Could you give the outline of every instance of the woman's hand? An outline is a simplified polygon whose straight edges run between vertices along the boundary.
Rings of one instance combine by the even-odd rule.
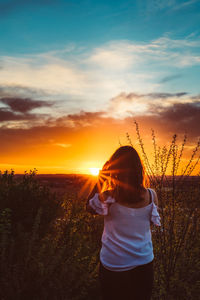
[[[112,198],[113,194],[113,190],[107,190],[99,194],[99,198],[101,202],[105,202],[110,195]]]

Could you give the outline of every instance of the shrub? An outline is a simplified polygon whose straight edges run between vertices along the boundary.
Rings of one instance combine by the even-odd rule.
[[[14,175],[14,171],[10,172],[6,171],[0,174],[0,249],[1,261],[0,270],[3,275],[0,280],[1,282],[0,295],[2,299],[23,299],[22,295],[26,294],[27,290],[31,290],[37,280],[34,279],[37,274],[35,260],[36,256],[42,244],[43,238],[46,238],[53,228],[54,221],[58,217],[60,206],[55,194],[53,194],[45,187],[41,187],[35,179],[36,172],[25,173],[23,177],[17,180]]]
[[[61,199],[57,199],[56,195],[51,193],[48,188],[40,186],[36,178],[36,173],[32,171],[19,179],[15,177],[14,172],[5,171],[0,177],[0,268],[1,274],[3,274],[0,279],[0,298],[5,300],[18,299],[74,299],[98,299],[98,283],[97,279],[98,257],[102,227],[102,220],[89,215],[85,210],[85,203],[77,199],[77,189],[72,193],[66,195]]]

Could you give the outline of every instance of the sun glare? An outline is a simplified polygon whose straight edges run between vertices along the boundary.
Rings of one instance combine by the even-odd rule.
[[[90,168],[89,171],[90,169],[90,173],[94,176],[98,176],[99,172],[100,169],[98,168]]]

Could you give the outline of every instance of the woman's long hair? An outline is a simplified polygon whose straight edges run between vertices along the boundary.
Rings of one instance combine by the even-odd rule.
[[[135,203],[142,200],[142,194],[145,190],[144,180],[145,182],[144,168],[140,158],[136,150],[131,146],[123,146],[118,148],[106,163],[105,163],[99,176],[99,184],[101,192],[110,191],[111,195],[114,197],[117,202]]]

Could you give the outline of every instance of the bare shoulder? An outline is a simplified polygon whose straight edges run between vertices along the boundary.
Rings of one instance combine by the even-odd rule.
[[[150,188],[151,192],[152,191],[154,198],[153,199],[155,204],[158,206],[158,199],[156,191],[154,189]]]

